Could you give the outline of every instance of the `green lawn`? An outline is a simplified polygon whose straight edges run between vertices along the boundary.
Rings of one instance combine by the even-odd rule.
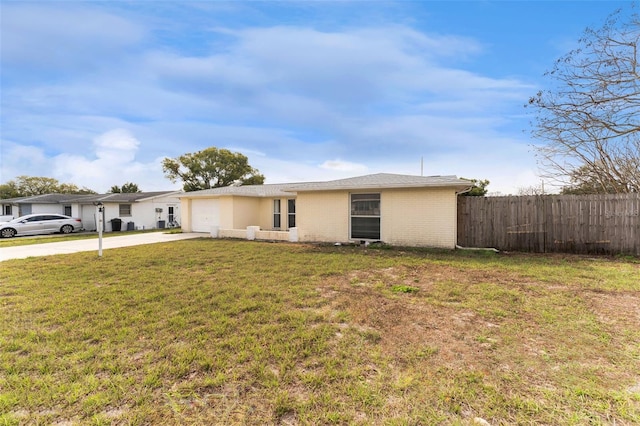
[[[472,424],[479,417],[493,424],[640,425],[640,263],[634,259],[622,259],[324,246],[203,239],[108,250],[102,258],[86,253],[0,262],[0,424],[30,424],[374,424],[389,425]]]

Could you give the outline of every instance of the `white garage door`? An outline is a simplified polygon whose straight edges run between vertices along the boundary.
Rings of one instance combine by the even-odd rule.
[[[219,204],[218,200],[206,199],[194,199],[191,206],[192,216],[192,228],[193,232],[211,232],[212,226],[219,226]]]

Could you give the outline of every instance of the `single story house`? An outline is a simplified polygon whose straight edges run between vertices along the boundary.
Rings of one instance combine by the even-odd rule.
[[[69,194],[49,194],[0,200],[4,220],[33,213],[55,213],[78,217],[82,219],[85,230],[93,231],[97,230],[96,221],[98,210],[96,204],[102,203],[102,212],[105,231],[111,231],[113,227],[112,219],[118,219],[122,220],[121,229],[149,229],[166,227],[169,223],[180,223],[180,201],[178,197],[182,191],[161,191],[159,192],[119,193],[81,195]]]
[[[182,214],[182,228],[184,232],[206,232],[215,237],[237,237],[241,238],[336,243],[379,241],[393,245],[456,248],[457,195],[470,189],[472,185],[470,181],[451,176],[414,176],[382,173],[330,181],[290,184],[273,184],[225,187],[184,193],[180,195]]]

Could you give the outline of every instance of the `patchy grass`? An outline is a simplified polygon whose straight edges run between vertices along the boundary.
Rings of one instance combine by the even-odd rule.
[[[279,244],[203,239],[110,250],[102,259],[88,253],[2,262],[0,279],[0,424],[412,424],[472,424],[477,416],[493,424],[640,424],[640,264],[629,261],[571,256],[514,255]]]
[[[393,285],[391,288],[392,291],[398,293],[414,293],[420,290],[419,289],[419,288],[407,285],[401,284],[403,285]]]

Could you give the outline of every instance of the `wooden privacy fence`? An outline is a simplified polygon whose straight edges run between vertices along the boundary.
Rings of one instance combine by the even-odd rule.
[[[486,197],[458,196],[458,245],[465,247],[491,247],[502,250],[541,252],[591,253],[614,254],[624,253],[640,255],[640,194],[619,194],[615,195],[585,195],[581,196],[565,195]]]

